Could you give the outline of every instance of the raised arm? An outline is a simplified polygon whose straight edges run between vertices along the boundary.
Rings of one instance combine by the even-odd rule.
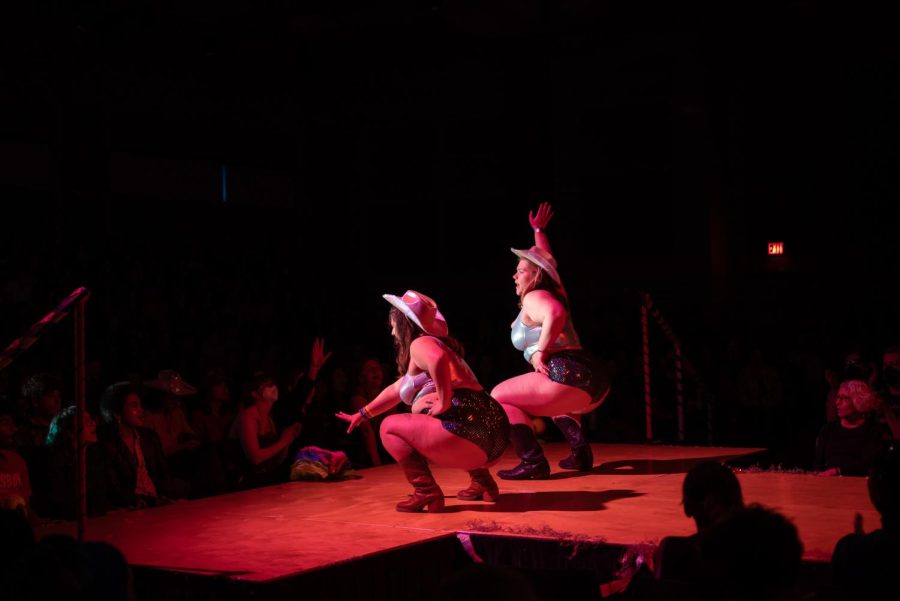
[[[429,336],[425,336],[415,339],[410,347],[410,359],[421,369],[428,372],[436,388],[437,400],[427,414],[434,416],[447,410],[450,406],[452,395],[452,380],[450,366],[450,360],[447,350],[435,339]]]
[[[546,230],[547,226],[553,215],[552,209],[550,204],[546,202],[542,202],[539,206],[537,212],[529,211],[529,223],[534,232],[534,245],[551,254],[552,252]]]

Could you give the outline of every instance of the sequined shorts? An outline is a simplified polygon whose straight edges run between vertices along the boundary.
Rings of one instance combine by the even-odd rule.
[[[563,350],[553,354],[548,361],[549,376],[552,381],[581,389],[589,394],[593,403],[603,397],[610,388],[610,378],[607,370],[600,365],[589,352],[583,349]]]
[[[503,453],[509,441],[509,422],[505,412],[498,402],[486,392],[467,389],[454,389],[450,409],[437,416],[445,430],[474,443],[486,452],[489,461],[499,458]]]

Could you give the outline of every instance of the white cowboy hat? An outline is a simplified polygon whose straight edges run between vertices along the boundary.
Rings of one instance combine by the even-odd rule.
[[[409,289],[402,297],[384,293],[383,298],[397,308],[411,321],[428,334],[439,337],[446,337],[448,333],[448,327],[445,319],[438,309],[434,300],[423,294]]]
[[[556,268],[556,262],[550,253],[536,246],[532,246],[531,248],[524,250],[511,248],[511,251],[520,258],[530,261],[545,271],[557,284],[562,284]]]

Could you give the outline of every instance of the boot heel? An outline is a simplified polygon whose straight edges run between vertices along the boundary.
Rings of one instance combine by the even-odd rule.
[[[482,500],[486,502],[497,502],[499,495],[499,490],[491,490],[485,489],[482,494]]]
[[[444,507],[444,496],[439,490],[437,493],[424,495],[417,492],[412,495],[405,501],[401,502],[396,505],[397,512],[420,512],[427,507],[429,512],[440,512]]]

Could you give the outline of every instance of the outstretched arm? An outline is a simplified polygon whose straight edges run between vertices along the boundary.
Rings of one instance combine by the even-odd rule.
[[[553,215],[552,209],[550,204],[546,202],[542,202],[539,206],[537,212],[529,211],[529,222],[534,232],[534,240],[535,246],[544,250],[552,255],[552,252],[546,230],[547,226]]]
[[[400,402],[400,386],[402,377],[384,389],[378,396],[365,406],[358,412],[352,414],[348,414],[344,412],[339,412],[334,415],[340,419],[349,422],[347,433],[351,432],[358,427],[365,421],[387,410],[396,405]]]

